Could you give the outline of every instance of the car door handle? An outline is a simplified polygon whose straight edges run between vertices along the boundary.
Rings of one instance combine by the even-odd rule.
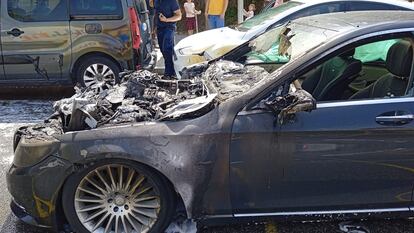
[[[19,30],[21,29],[15,28],[7,32],[8,35],[13,35],[11,36],[17,37],[25,33],[24,32],[24,31]]]
[[[395,111],[397,112],[392,112],[386,113],[376,117],[376,122],[382,125],[402,125],[407,124],[413,121],[414,119],[414,115],[409,113],[403,112],[399,112]]]

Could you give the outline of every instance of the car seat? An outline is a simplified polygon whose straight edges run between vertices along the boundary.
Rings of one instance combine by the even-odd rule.
[[[355,49],[352,49],[338,56],[333,58],[326,62],[322,65],[316,70],[311,73],[309,77],[305,79],[302,85],[303,88],[313,95],[314,98],[319,101],[338,100],[347,88],[350,83],[358,77],[362,69],[362,62],[353,58],[354,52],[355,54]]]
[[[360,99],[377,98],[390,97],[403,96],[407,89],[409,78],[411,73],[413,58],[413,48],[411,42],[402,40],[392,46],[389,50],[387,55],[386,64],[386,68],[390,73],[385,75],[381,77],[375,82],[369,86],[353,95],[350,99]]]

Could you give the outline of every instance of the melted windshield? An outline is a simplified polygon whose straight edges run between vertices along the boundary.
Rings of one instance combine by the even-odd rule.
[[[242,23],[236,27],[237,30],[242,31],[247,31],[256,26],[264,24],[267,21],[276,18],[280,14],[289,9],[304,4],[302,3],[297,2],[293,1],[291,1],[277,7],[269,9]]]
[[[295,22],[297,23],[289,23],[283,26],[277,27],[263,34],[250,42],[248,46],[252,49],[247,55],[246,64],[274,63],[286,63],[295,58],[300,56],[323,43],[337,34],[337,31],[321,27],[317,27],[307,24]]]

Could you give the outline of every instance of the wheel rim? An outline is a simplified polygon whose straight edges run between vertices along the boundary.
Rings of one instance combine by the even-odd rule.
[[[83,75],[83,78],[85,86],[88,87],[95,89],[103,90],[107,84],[115,85],[115,75],[112,69],[108,66],[104,64],[96,63],[98,64],[93,64],[88,67],[85,71]]]
[[[121,165],[107,165],[95,169],[85,176],[76,189],[75,198],[75,210],[80,221],[85,228],[90,232],[109,233],[137,233],[148,232],[153,226],[158,218],[161,207],[159,193],[152,181],[132,167]]]

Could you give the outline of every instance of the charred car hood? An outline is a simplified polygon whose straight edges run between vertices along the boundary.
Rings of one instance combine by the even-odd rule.
[[[81,89],[77,88],[75,96],[55,102],[54,107],[55,112],[45,123],[34,126],[20,128],[19,133],[27,139],[36,140],[46,140],[56,138],[65,133],[104,128],[112,128],[116,126],[142,123],[142,125],[156,124],[162,122],[195,119],[208,113],[222,103],[247,92],[254,86],[269,79],[269,74],[263,68],[254,66],[247,66],[229,61],[218,61],[212,64],[199,67],[188,72],[185,79],[177,80],[166,80],[157,74],[146,71],[129,72],[121,75],[122,83],[114,85],[109,82]]]

